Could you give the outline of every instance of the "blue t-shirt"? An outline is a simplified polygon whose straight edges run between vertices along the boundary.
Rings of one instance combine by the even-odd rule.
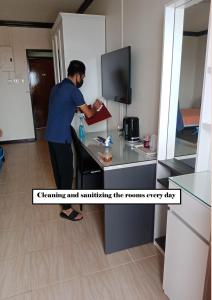
[[[85,104],[84,98],[82,94],[78,88],[66,77],[62,82],[54,86],[51,92],[49,102],[49,107],[47,124],[45,132],[45,138],[47,141],[59,143],[71,143],[72,139],[70,129],[70,125],[73,119],[76,108],[84,104]]]

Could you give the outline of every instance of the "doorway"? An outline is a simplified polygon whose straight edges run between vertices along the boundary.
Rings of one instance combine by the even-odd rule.
[[[29,71],[29,85],[32,104],[33,118],[34,122],[35,134],[37,140],[43,137],[44,130],[46,126],[48,114],[48,109],[49,97],[51,90],[55,83],[54,78],[53,55],[51,50],[27,50],[27,55]]]
[[[159,189],[164,188],[164,182],[166,185],[166,179],[171,176],[173,169],[169,168],[159,162],[169,160],[172,160],[174,168],[178,160],[183,170],[182,164],[192,167],[195,172],[201,172],[209,169],[210,161],[210,146],[211,124],[210,114],[211,100],[211,72],[210,49],[211,45],[210,34],[210,20],[208,25],[208,17],[205,19],[205,12],[207,16],[210,10],[210,2],[207,0],[176,0],[167,4],[165,10],[165,14],[163,52],[162,75],[161,84],[160,109],[157,164],[156,187]],[[189,33],[193,35],[195,29],[195,36],[200,36],[205,35],[208,26],[207,46],[204,43],[204,55],[201,54],[201,61],[198,65],[199,72],[197,73],[198,76],[204,72],[204,79],[198,80],[198,84],[194,85],[195,93],[197,86],[200,91],[200,100],[194,98],[195,107],[198,100],[200,111],[200,119],[198,122],[199,130],[197,144],[194,155],[189,151],[185,154],[181,152],[181,156],[177,156],[175,151],[176,141],[176,132],[179,102],[179,92],[181,76],[181,64],[183,60],[182,54],[183,46],[183,36]],[[166,231],[167,210],[167,206],[161,205],[155,205],[155,217],[154,238],[164,239]],[[186,21],[186,17],[190,11],[197,8],[198,13],[200,5],[209,7],[205,9],[203,26],[204,30],[200,27],[199,21],[203,19],[193,15]],[[198,22],[198,27],[194,28],[186,27],[194,22]],[[192,51],[190,50],[187,57],[191,60],[194,47],[190,47]],[[181,103],[189,98],[183,95]],[[189,68],[189,79],[191,79],[191,68]],[[192,151],[191,147],[189,142],[188,148]],[[188,79],[186,83],[186,89],[188,86]],[[193,78],[195,83],[196,73]],[[194,45],[198,41],[193,41]],[[203,67],[205,71],[200,71]],[[194,64],[190,66],[196,67]],[[209,20],[212,18],[209,15]],[[192,23],[188,22],[189,19]]]
[[[177,123],[176,130],[175,149],[174,156],[179,159],[183,156],[193,155],[193,166],[195,166],[197,148],[201,106],[203,89],[204,71],[205,64],[208,29],[210,7],[210,3],[206,2],[200,2],[184,8],[184,20],[183,29],[182,46],[181,63],[180,78],[178,96],[178,100]]]

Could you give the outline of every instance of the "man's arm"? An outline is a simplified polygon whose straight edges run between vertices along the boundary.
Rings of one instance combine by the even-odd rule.
[[[83,113],[84,113],[87,118],[89,118],[95,115],[98,109],[102,106],[102,102],[101,101],[97,99],[94,103],[92,107],[90,109],[87,104],[85,104],[79,107],[82,112]]]
[[[93,107],[89,108],[87,104],[85,104],[79,107],[79,108],[82,113],[84,113],[87,118],[89,118],[93,116],[94,114],[95,116],[96,111]]]

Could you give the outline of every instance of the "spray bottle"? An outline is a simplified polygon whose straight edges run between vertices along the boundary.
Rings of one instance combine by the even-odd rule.
[[[79,136],[80,140],[83,140],[85,138],[85,134],[84,121],[84,117],[85,117],[83,113],[80,113],[80,117],[79,115],[80,120],[79,131]]]
[[[110,150],[110,146],[112,143],[113,145],[112,138],[111,136],[108,136],[105,141],[104,144],[104,152],[102,156],[102,158],[105,162],[109,162],[112,161],[112,152]]]

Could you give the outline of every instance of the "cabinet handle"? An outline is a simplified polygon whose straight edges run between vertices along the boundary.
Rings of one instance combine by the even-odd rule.
[[[91,174],[100,173],[102,171],[100,170],[94,170],[96,171],[91,171]]]

